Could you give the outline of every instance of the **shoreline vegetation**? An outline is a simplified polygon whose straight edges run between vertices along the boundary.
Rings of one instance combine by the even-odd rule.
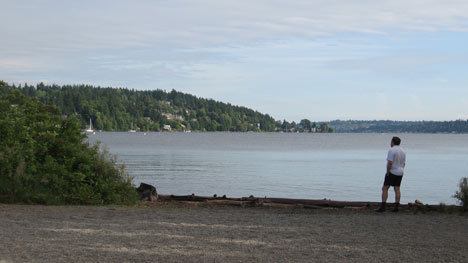
[[[464,134],[468,133],[468,119],[466,120],[438,121],[403,121],[381,120],[334,120],[328,123],[333,128],[335,133],[430,133],[435,134],[439,133],[448,134]]]
[[[218,131],[243,132],[332,133],[468,133],[468,120],[436,121],[403,121],[381,120],[336,120],[321,122],[317,122],[306,119],[299,121],[276,120],[269,115],[244,107],[198,97],[173,90],[169,92],[162,90],[132,90],[124,88],[115,88],[86,85],[47,85],[40,83],[34,86],[26,84],[20,85],[8,85],[3,81],[4,85],[19,91],[27,96],[36,98],[43,103],[57,107],[63,116],[75,115],[80,121],[82,130],[87,128],[91,120],[92,127],[98,131],[139,131],[143,132],[158,131],[173,131],[214,132]]]
[[[90,146],[85,139],[86,135],[82,133],[79,121],[75,116],[63,116],[57,108],[43,104],[34,98],[27,97],[15,89],[10,89],[0,82],[0,152],[0,203],[23,203],[56,205],[61,204],[78,204],[95,205],[118,204],[136,204],[138,196],[130,178],[123,167],[117,164],[115,158],[107,152],[100,150],[99,145]]]
[[[106,88],[87,85],[47,85],[40,83],[35,86],[26,84],[17,86],[4,83],[5,86],[18,91],[29,97],[35,98],[45,104],[56,106],[63,116],[75,116],[80,120],[83,130],[91,122],[95,130],[110,131],[194,131],[271,132],[277,131],[292,132],[309,132],[324,133],[333,132],[326,122],[313,122],[305,118],[299,122],[278,121],[269,115],[244,107],[198,97],[173,90],[169,92],[162,90],[131,90],[123,88]]]

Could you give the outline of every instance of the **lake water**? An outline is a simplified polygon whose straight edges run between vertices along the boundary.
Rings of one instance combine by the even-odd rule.
[[[91,143],[100,141],[125,164],[130,175],[134,176],[134,183],[146,182],[157,186],[158,192],[164,194],[226,195],[231,197],[256,196],[321,199],[368,201],[380,201],[380,189],[384,179],[387,152],[392,134],[298,134],[276,133],[146,133],[117,133],[103,132],[88,136]],[[457,187],[460,177],[468,177],[468,135],[450,134],[398,134],[402,140],[402,147],[407,151],[407,166],[402,183],[402,204],[418,199],[426,203],[437,204],[441,202],[449,204],[456,203],[455,199],[451,198]],[[393,202],[394,195],[391,190],[388,201]]]

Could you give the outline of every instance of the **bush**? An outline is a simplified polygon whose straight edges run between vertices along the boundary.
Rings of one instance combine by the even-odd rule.
[[[468,211],[468,178],[466,177],[465,177],[461,179],[459,183],[459,190],[457,191],[456,192],[453,197],[457,199],[461,202],[463,209],[463,211]]]
[[[56,108],[39,103],[36,99],[29,98],[10,88],[4,83],[0,82],[0,202],[11,203],[68,204],[131,204],[136,202],[137,195],[129,177],[123,168],[116,165],[115,159],[110,156],[107,151],[100,151],[98,145],[92,147],[85,141],[86,136],[82,133],[79,120],[72,116],[62,116]]]

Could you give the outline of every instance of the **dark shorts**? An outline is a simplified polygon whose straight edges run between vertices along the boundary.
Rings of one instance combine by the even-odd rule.
[[[384,186],[393,186],[400,187],[402,178],[404,176],[398,176],[391,173],[389,173],[389,174],[385,176]]]

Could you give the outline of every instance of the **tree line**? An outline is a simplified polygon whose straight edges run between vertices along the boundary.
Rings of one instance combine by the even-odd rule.
[[[341,120],[330,121],[329,125],[334,128],[336,132],[361,133],[468,133],[468,120],[438,121],[402,121],[380,120],[373,120],[369,121],[363,120],[349,120],[345,121]]]
[[[74,115],[78,117],[83,128],[89,125],[90,119],[94,129],[106,131],[126,131],[130,130],[145,131],[161,131],[167,129],[178,131],[227,131],[238,132],[257,131],[272,132],[276,131],[291,132],[333,132],[327,123],[316,123],[306,119],[299,122],[278,121],[269,115],[244,107],[198,97],[173,90],[169,92],[162,90],[132,90],[124,88],[97,87],[89,85],[48,85],[40,83],[34,86],[26,84],[17,86],[11,85],[11,87],[18,90],[29,97],[33,97],[46,104],[56,106],[64,116]]]

